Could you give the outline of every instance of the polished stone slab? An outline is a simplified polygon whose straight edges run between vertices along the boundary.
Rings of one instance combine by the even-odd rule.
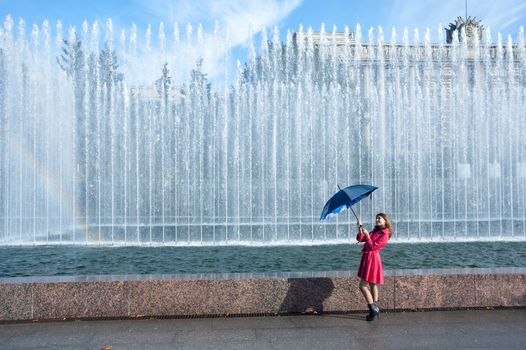
[[[66,282],[128,281],[161,280],[233,280],[256,279],[320,278],[325,277],[329,278],[340,277],[356,277],[356,271],[323,271],[301,272],[278,272],[256,273],[214,273],[192,274],[157,274],[135,275],[98,275],[76,276],[43,276],[21,277],[0,277],[0,284],[41,283]],[[500,267],[498,268],[458,268],[418,269],[398,269],[384,270],[384,276],[438,275],[462,275],[471,274],[475,275],[498,274],[526,274],[526,267]]]
[[[164,316],[169,317],[321,313],[343,313],[366,310],[366,303],[358,288],[359,280],[354,271],[332,271],[328,272],[288,272],[241,274],[146,275],[76,276],[1,278],[0,283],[0,321],[105,318]],[[448,269],[392,270],[385,271],[385,284],[380,287],[380,307],[385,310],[409,310],[448,309],[482,307],[526,307],[526,268],[497,268],[493,269]]]
[[[410,276],[397,277],[395,284],[395,301],[396,309],[429,309],[450,308],[473,307],[477,304],[475,303],[474,282],[474,275],[416,275]]]
[[[511,307],[526,306],[526,274],[519,275],[508,273],[501,274],[496,274],[474,275],[474,287],[476,298],[475,302],[476,306],[498,305],[499,306]]]
[[[128,292],[124,282],[73,282],[67,283],[61,282],[59,283],[37,283],[33,284],[33,319],[59,319],[82,318],[93,318],[112,317],[120,315],[126,315],[128,312]]]
[[[8,321],[15,320],[25,320],[32,319],[33,316],[32,311],[33,300],[32,299],[32,284],[0,284],[0,320],[4,320]]]

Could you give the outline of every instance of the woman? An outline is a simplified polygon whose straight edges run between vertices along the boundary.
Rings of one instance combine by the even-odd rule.
[[[388,216],[383,213],[376,214],[376,224],[371,233],[364,229],[359,219],[358,224],[359,231],[356,238],[358,242],[365,242],[362,252],[362,256],[357,276],[361,278],[359,286],[360,290],[368,303],[369,313],[366,317],[366,321],[373,321],[379,315],[380,310],[377,304],[378,300],[378,284],[383,284],[384,280],[382,264],[379,252],[387,243],[393,232],[392,224]]]

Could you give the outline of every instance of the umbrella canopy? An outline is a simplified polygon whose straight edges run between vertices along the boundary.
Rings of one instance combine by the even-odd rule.
[[[351,206],[355,204],[364,198],[371,195],[378,187],[367,185],[360,184],[347,187],[342,189],[330,198],[325,205],[321,214],[320,221],[327,219],[338,214],[344,210],[350,208],[352,210]]]

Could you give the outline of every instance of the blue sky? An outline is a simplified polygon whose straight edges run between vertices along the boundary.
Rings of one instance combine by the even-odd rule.
[[[284,39],[287,30],[296,31],[301,23],[305,29],[312,27],[316,32],[324,22],[326,30],[331,32],[334,24],[342,32],[346,24],[352,32],[358,22],[365,33],[370,27],[382,26],[387,40],[391,39],[391,27],[395,27],[400,34],[406,26],[411,34],[416,26],[422,33],[426,27],[430,28],[432,41],[436,41],[438,29],[446,26],[458,16],[465,16],[465,0],[379,0],[373,1],[335,0],[210,0],[206,1],[192,0],[96,0],[84,1],[62,0],[0,0],[0,18],[4,19],[9,14],[16,21],[22,17],[28,26],[34,24],[41,25],[44,20],[48,20],[53,28],[57,20],[63,21],[64,29],[74,25],[79,31],[85,19],[91,25],[96,19],[103,29],[107,19],[111,17],[114,32],[119,34],[122,29],[129,31],[132,23],[136,24],[140,39],[150,23],[152,27],[152,33],[157,33],[161,20],[166,27],[165,31],[172,33],[173,23],[178,23],[182,42],[184,40],[187,23],[192,24],[194,36],[198,25],[202,24],[204,37],[212,37],[216,22],[220,28],[229,31],[229,40],[220,48],[208,45],[204,53],[207,68],[214,74],[214,70],[218,70],[218,63],[226,49],[233,50],[231,55],[243,61],[247,58],[242,56],[252,27],[252,32],[257,32],[264,27],[270,32],[275,25]],[[526,2],[522,0],[468,0],[468,14],[482,20],[484,25],[491,28],[492,36],[496,41],[496,33],[500,32],[504,39],[510,34],[515,41],[520,27],[526,25]]]
[[[66,25],[80,25],[84,19],[90,22],[94,20],[105,21],[108,17],[120,25],[127,27],[133,22],[142,28],[149,24],[156,26],[161,20],[166,23],[177,22],[181,24],[192,23],[202,23],[205,27],[211,27],[217,21],[242,27],[250,20],[254,25],[275,26],[295,30],[301,23],[305,28],[312,26],[314,30],[319,29],[322,22],[330,29],[334,24],[343,29],[344,24],[352,28],[359,22],[363,28],[381,25],[386,28],[407,26],[411,29],[416,26],[422,28],[428,26],[433,29],[440,23],[445,25],[458,16],[465,14],[465,0],[380,0],[364,1],[342,0],[255,0],[210,0],[206,1],[192,0],[92,0],[88,1],[68,0],[0,0],[0,16],[3,18],[10,13],[15,20],[23,17],[28,24],[40,23],[45,19],[54,22],[59,19]],[[483,20],[484,24],[491,27],[492,31],[515,35],[519,27],[526,22],[526,3],[522,0],[468,0],[468,14]]]

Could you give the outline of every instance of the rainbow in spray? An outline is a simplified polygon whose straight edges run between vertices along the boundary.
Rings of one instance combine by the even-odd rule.
[[[110,20],[102,31],[97,23],[85,24],[78,33],[73,27],[64,36],[62,24],[27,27],[22,20],[16,24],[8,16],[0,30],[0,244],[40,243],[185,245],[196,244],[302,244],[349,241],[354,235],[354,218],[344,215],[319,223],[320,210],[339,184],[372,183],[380,187],[371,201],[364,201],[355,207],[366,223],[380,210],[392,216],[399,241],[499,239],[526,239],[526,132],[522,126],[526,116],[526,52],[523,29],[515,42],[486,31],[465,34],[463,29],[446,38],[441,25],[433,37],[431,30],[393,32],[387,40],[381,27],[362,33],[361,28],[315,32],[301,28],[283,33],[262,31],[248,46],[247,63],[239,63],[229,83],[218,88],[206,75],[207,62],[198,59],[189,73],[178,72],[189,45],[180,39],[177,25],[169,36],[160,24],[156,41],[150,28],[142,34],[135,26],[115,40]],[[220,36],[206,41],[188,25],[185,41],[208,42],[220,50],[228,46]]]

